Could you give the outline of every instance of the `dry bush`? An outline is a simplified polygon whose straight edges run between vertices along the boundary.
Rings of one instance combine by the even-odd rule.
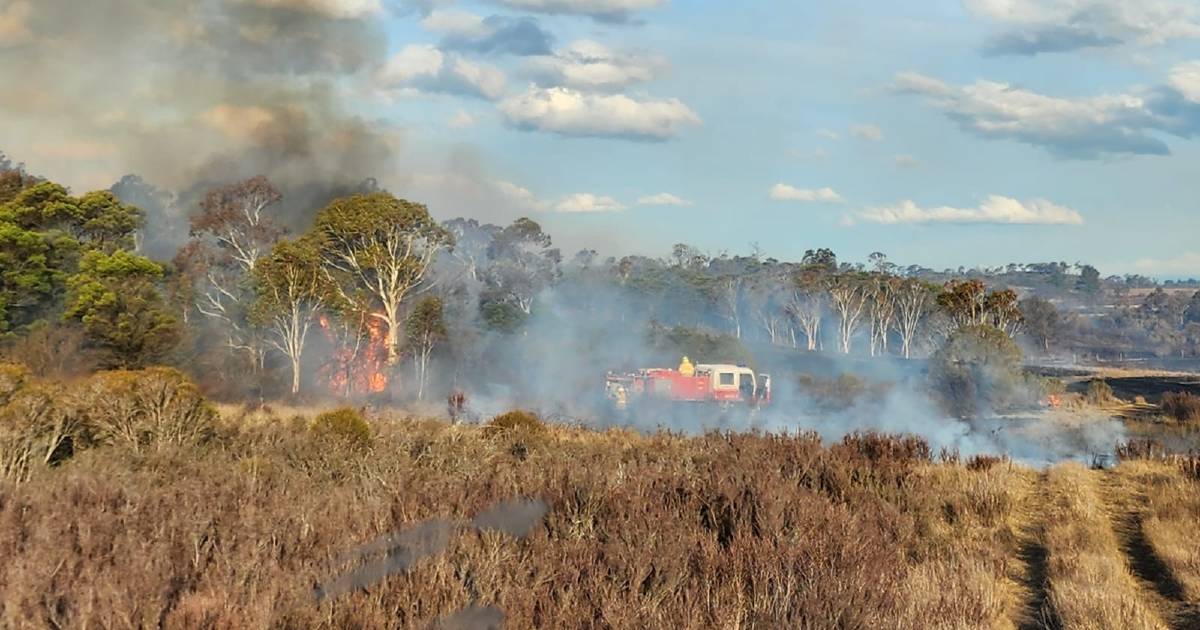
[[[313,435],[321,439],[334,441],[353,448],[366,448],[370,446],[372,441],[372,434],[370,425],[358,410],[351,408],[342,408],[317,415],[310,426],[310,430]]]
[[[977,472],[989,470],[995,466],[1009,462],[1008,458],[1001,456],[997,456],[982,454],[978,454],[969,458],[966,464],[966,469]]]
[[[1141,596],[1136,580],[1129,572],[1109,515],[1102,502],[1096,474],[1076,462],[1052,467],[1047,476],[1050,498],[1046,516],[1045,544],[1048,554],[1049,600],[1065,628],[1131,628],[1164,629],[1168,628]]]
[[[64,456],[78,428],[77,416],[64,409],[60,402],[62,389],[54,385],[20,379],[10,379],[16,372],[7,369],[9,380],[0,387],[6,390],[15,382],[21,382],[18,389],[0,392],[0,479],[19,481],[27,480],[37,467],[53,464]]]
[[[1117,444],[1115,451],[1118,461],[1129,461],[1161,459],[1166,456],[1165,446],[1159,441],[1147,438],[1130,440]]]
[[[177,370],[162,367],[133,371],[114,371],[97,373],[74,389],[73,404],[98,443],[119,445],[138,451],[194,444],[211,435],[218,414],[186,377]]]
[[[494,417],[486,425],[485,432],[492,434],[499,434],[513,432],[522,432],[530,434],[541,434],[546,432],[546,426],[536,414],[522,410],[513,410]]]
[[[1200,423],[1200,397],[1186,392],[1169,392],[1162,395],[1161,406],[1164,414],[1179,422],[1188,423]]]
[[[1109,405],[1118,402],[1110,385],[1103,379],[1094,379],[1089,382],[1088,388],[1085,397],[1086,402],[1094,406],[1100,406]]]
[[[952,493],[960,478],[932,476],[911,447],[848,447],[824,450],[814,436],[709,435],[692,438],[543,427],[547,447],[531,450],[523,461],[483,429],[398,419],[378,426],[371,451],[341,451],[335,456],[285,423],[261,423],[220,439],[219,446],[134,454],[125,449],[92,449],[31,482],[0,488],[0,605],[0,626],[420,627],[472,604],[496,606],[510,627],[780,627],[835,628],[923,627],[933,615],[951,615],[958,627],[992,627],[1002,574],[974,542],[990,536],[969,531],[999,528],[1009,504],[992,473],[961,473],[979,481]],[[346,567],[332,561],[357,545],[430,518],[467,518],[490,505],[515,496],[540,497],[552,510],[532,536],[519,542],[495,533],[458,535],[444,553],[422,561],[410,572],[318,605],[312,588]],[[957,566],[972,572],[951,596],[933,588],[931,578],[953,575]],[[921,533],[937,529],[944,544],[925,546]],[[950,521],[943,506],[947,492],[959,506]],[[922,548],[922,563],[910,569],[908,560]],[[925,583],[920,598],[907,591]]]

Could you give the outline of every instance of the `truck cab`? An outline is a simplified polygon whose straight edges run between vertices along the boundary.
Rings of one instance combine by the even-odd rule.
[[[769,401],[769,376],[764,374],[756,376],[753,370],[744,366],[728,364],[699,364],[695,366],[697,375],[703,375],[710,379],[709,386],[715,400],[723,402],[743,402],[751,404],[760,404]]]

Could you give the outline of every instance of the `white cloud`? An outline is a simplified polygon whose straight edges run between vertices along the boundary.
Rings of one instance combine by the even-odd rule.
[[[1200,252],[1185,252],[1169,258],[1141,258],[1131,264],[1132,269],[1139,273],[1148,275],[1200,277]]]
[[[380,0],[245,0],[252,4],[265,7],[290,9],[323,14],[335,18],[359,18],[380,13],[383,7]]]
[[[627,207],[611,197],[599,196],[589,193],[578,193],[566,197],[553,206],[553,211],[565,213],[583,213],[614,212],[623,210]]]
[[[1130,44],[1146,46],[1159,45],[1175,39],[1200,37],[1196,3],[1190,0],[963,0],[968,11],[980,18],[996,23],[1002,28],[985,46],[985,51],[994,54],[1020,54],[1027,55]]]
[[[810,203],[845,203],[844,198],[831,188],[826,187],[818,189],[800,189],[787,184],[779,183],[772,187],[769,192],[769,198],[778,201],[790,201]]]
[[[427,45],[408,45],[389,60],[380,74],[379,81],[386,88],[414,90],[420,92],[443,93],[476,96],[491,100],[498,99],[503,93],[506,81],[503,72],[493,66],[469,60],[458,55],[445,53],[433,46]]]
[[[464,110],[460,110],[455,114],[446,123],[449,128],[457,130],[461,130],[469,128],[475,125],[476,122],[474,117]]]
[[[435,9],[420,21],[421,27],[429,31],[445,35],[473,37],[482,37],[488,35],[491,29],[484,24],[484,18],[468,11],[456,9]]]
[[[633,12],[656,8],[667,4],[670,0],[493,0],[510,8],[542,13],[586,15],[597,19],[611,21],[627,21]]]
[[[916,168],[920,166],[921,162],[914,156],[906,154],[895,155],[893,159],[895,165],[898,169],[907,170]]]
[[[837,132],[827,129],[819,129],[816,133],[820,136],[830,140],[838,140],[840,136]]]
[[[1200,61],[1193,61],[1178,64],[1170,70],[1168,76],[1168,84],[1184,98],[1193,103],[1200,103]]]
[[[616,90],[632,84],[648,82],[660,74],[667,66],[666,60],[660,56],[640,53],[616,53],[602,44],[588,40],[578,40],[551,55],[535,57],[529,64],[530,72],[544,85],[559,85],[588,90]]]
[[[32,4],[26,0],[17,0],[5,6],[0,7],[0,48],[13,47],[32,41],[33,35],[29,28],[28,20],[32,12]]]
[[[881,128],[875,125],[868,124],[862,125],[855,125],[850,128],[850,134],[856,138],[863,140],[878,142],[884,140],[884,134]]]
[[[891,224],[921,224],[938,223],[1060,225],[1081,225],[1084,219],[1078,211],[1041,199],[1035,199],[1024,202],[999,195],[990,195],[978,208],[958,208],[946,206],[930,208],[921,208],[912,201],[905,201],[897,206],[868,209],[858,214],[857,219],[868,223]]]
[[[677,136],[683,127],[701,124],[701,119],[689,108],[677,99],[653,100],[639,100],[623,95],[602,95],[585,93],[565,88],[553,88],[543,89],[531,86],[526,93],[505,99],[498,107],[510,124],[520,129],[545,131],[570,136],[621,137],[644,140],[665,140]]]
[[[518,206],[532,210],[543,211],[549,208],[550,204],[538,198],[533,192],[528,189],[506,181],[496,181],[494,184],[499,193],[505,198]]]
[[[665,206],[690,207],[694,205],[693,202],[684,199],[669,193],[664,192],[658,194],[640,197],[637,201],[637,205],[654,206]]]
[[[1193,134],[1196,122],[1173,120],[1158,114],[1155,109],[1163,109],[1170,117],[1179,117],[1179,110],[1172,101],[1181,98],[1172,90],[1137,94],[1131,93],[1072,99],[1044,95],[1004,83],[982,80],[959,88],[917,73],[900,73],[892,87],[900,92],[924,96],[930,104],[966,130],[983,137],[1011,139],[1046,148],[1060,157],[1091,158],[1109,154],[1169,154],[1164,141],[1147,134],[1148,130],[1156,129],[1187,136]],[[1175,79],[1185,86],[1191,79],[1189,70],[1183,68]]]

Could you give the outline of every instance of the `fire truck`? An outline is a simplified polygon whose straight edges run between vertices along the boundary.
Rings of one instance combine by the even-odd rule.
[[[753,370],[743,365],[723,364],[693,364],[688,357],[684,357],[678,368],[648,368],[629,373],[609,372],[606,377],[605,395],[617,411],[625,411],[631,406],[651,402],[686,403],[705,403],[728,407],[740,404],[757,408],[771,403],[771,377],[766,374],[755,374]]]

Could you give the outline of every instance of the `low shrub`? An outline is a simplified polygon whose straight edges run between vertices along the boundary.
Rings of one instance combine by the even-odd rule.
[[[525,432],[531,434],[541,434],[546,432],[546,426],[536,414],[522,410],[513,410],[492,418],[485,427],[485,431],[489,433]]]
[[[1009,461],[1006,457],[981,454],[973,456],[967,460],[966,467],[968,470],[980,472],[989,470],[995,466]]]
[[[1085,398],[1088,403],[1095,406],[1111,404],[1117,401],[1111,386],[1103,379],[1094,379],[1089,383],[1087,392]]]
[[[37,466],[52,464],[63,457],[78,429],[78,416],[67,411],[59,402],[62,397],[61,389],[53,385],[24,381],[19,389],[0,397],[3,402],[0,406],[0,478],[15,481],[26,481]]]
[[[1116,450],[1116,457],[1121,461],[1147,460],[1162,459],[1166,454],[1164,446],[1161,442],[1150,439],[1135,439],[1117,445]]]
[[[797,379],[797,384],[801,392],[808,396],[820,411],[841,411],[852,408],[864,402],[877,404],[882,403],[891,389],[891,384],[871,382],[859,376],[846,373],[833,378],[822,378],[808,374],[802,374]]]
[[[0,363],[0,405],[4,404],[19,390],[23,387],[29,376],[28,372],[24,366],[12,363]]]
[[[1186,392],[1168,392],[1162,396],[1161,407],[1164,414],[1180,422],[1189,423],[1200,423],[1200,397]]]
[[[358,410],[347,407],[338,409],[318,415],[310,426],[310,432],[319,438],[334,440],[355,448],[365,448],[370,446],[372,442],[372,434],[370,425]]]
[[[217,411],[182,373],[172,368],[157,367],[141,370],[122,370],[97,373],[76,388],[71,404],[97,443],[128,447],[135,451],[160,450],[165,447],[197,444],[211,436],[218,416]]]

